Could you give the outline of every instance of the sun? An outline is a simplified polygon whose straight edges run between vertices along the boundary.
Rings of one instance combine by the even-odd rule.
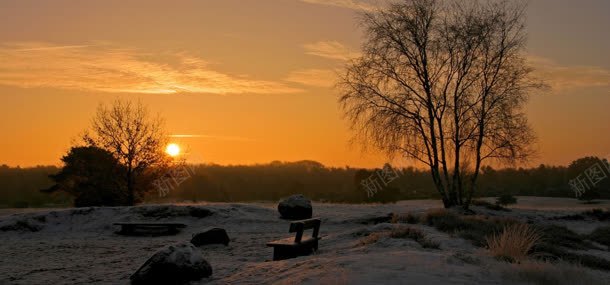
[[[175,157],[179,155],[181,150],[179,145],[174,143],[171,143],[167,145],[166,150],[165,150],[168,155],[172,157]]]

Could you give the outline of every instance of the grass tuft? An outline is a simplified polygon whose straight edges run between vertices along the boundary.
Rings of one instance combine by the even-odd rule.
[[[501,234],[495,234],[487,237],[486,240],[488,249],[494,257],[511,262],[520,262],[525,259],[530,251],[541,239],[541,234],[536,230],[526,224],[515,224],[506,226]]]

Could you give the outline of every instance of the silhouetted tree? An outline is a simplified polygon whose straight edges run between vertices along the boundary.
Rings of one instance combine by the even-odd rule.
[[[592,156],[587,156],[573,161],[568,167],[568,174],[572,190],[576,192],[577,198],[584,201],[591,202],[592,200],[602,198],[602,194],[606,192],[605,197],[609,196],[610,192],[610,169],[607,168],[608,162],[600,158]]]
[[[129,201],[126,194],[124,181],[118,178],[123,177],[125,173],[125,169],[111,153],[101,148],[90,146],[84,147],[73,147],[62,159],[64,166],[57,174],[49,175],[50,179],[56,184],[51,187],[41,191],[49,193],[61,191],[65,192],[74,197],[74,203],[76,207],[93,206],[108,206],[127,205]]]
[[[156,177],[160,177],[171,159],[165,153],[163,149],[167,141],[163,128],[163,122],[159,116],[151,117],[146,108],[139,101],[136,105],[128,101],[116,100],[110,107],[102,104],[98,107],[97,112],[93,119],[91,129],[84,135],[84,140],[88,145],[99,147],[110,152],[125,169],[124,180],[126,187],[128,205],[133,205],[140,194],[152,189],[152,183]]]
[[[440,193],[445,207],[461,205],[467,208],[475,192],[482,163],[489,159],[510,163],[526,159],[532,152],[531,145],[534,137],[522,109],[531,90],[542,86],[530,79],[531,69],[526,66],[524,56],[524,5],[506,1],[455,1],[410,0],[390,5],[381,11],[364,13],[362,23],[366,30],[366,38],[362,56],[349,63],[340,81],[341,96],[339,101],[358,139],[392,155],[403,155],[428,166],[436,189]]]

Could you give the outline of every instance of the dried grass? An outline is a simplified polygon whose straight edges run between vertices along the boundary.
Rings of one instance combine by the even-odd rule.
[[[505,227],[502,233],[493,235],[486,237],[487,245],[489,250],[493,256],[510,261],[520,262],[525,259],[530,251],[541,239],[541,234],[536,230],[526,224],[513,224]]]
[[[420,222],[420,217],[416,215],[410,213],[406,213],[400,214],[393,213],[391,221],[391,223],[401,223],[416,224]]]
[[[359,240],[357,246],[363,246],[373,244],[379,241],[379,239],[389,234],[382,232],[379,233],[372,233],[365,237]]]
[[[519,264],[510,264],[503,268],[501,272],[502,277],[507,281],[514,281],[527,284],[554,285],[573,285],[604,284],[603,280],[598,279],[599,277],[593,275],[591,271],[578,265],[570,264],[562,262],[554,263],[535,261],[527,261]]]

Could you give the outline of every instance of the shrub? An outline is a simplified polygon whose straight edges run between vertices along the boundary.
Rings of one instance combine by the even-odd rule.
[[[589,216],[600,221],[605,221],[610,220],[610,211],[601,209],[594,209],[592,210],[583,212],[584,215]]]
[[[513,196],[509,194],[504,194],[502,195],[501,195],[497,198],[496,203],[497,205],[506,206],[511,204],[515,204],[517,203],[517,199]]]
[[[534,253],[533,255],[542,260],[560,261],[564,261],[585,266],[590,268],[604,270],[610,270],[610,261],[596,256],[581,254],[572,253],[565,249],[548,243],[543,243],[534,247]]]
[[[433,226],[439,230],[445,232],[453,232],[457,230],[460,222],[459,217],[455,214],[448,211],[444,209],[439,209],[435,210],[431,210],[426,213],[425,218],[426,223],[430,226]]]
[[[392,216],[391,224],[392,223],[402,223],[415,224],[419,223],[419,217],[415,215],[410,213],[402,214],[398,214],[394,213]]]
[[[416,240],[425,238],[425,234],[420,230],[408,227],[399,227],[401,228],[396,228],[391,231],[390,233],[390,237],[395,238],[407,238]]]
[[[384,234],[382,233],[372,233],[367,236],[359,240],[357,246],[363,246],[371,244],[373,244],[379,241],[380,238],[384,236]]]
[[[420,241],[418,241],[423,248],[440,249],[440,243],[436,241],[427,238]]]
[[[588,237],[592,240],[600,244],[610,247],[610,227],[602,227],[594,230]]]
[[[481,262],[482,261],[478,258],[469,254],[468,254],[461,252],[457,252],[453,254],[452,257],[469,264],[479,265]]]
[[[503,268],[501,273],[503,278],[506,280],[517,281],[518,283],[548,285],[570,285],[603,284],[603,280],[598,280],[588,272],[583,270],[582,266],[560,262],[555,263],[536,261],[528,261],[518,264],[513,264]]]
[[[515,224],[506,226],[501,234],[496,234],[486,237],[487,246],[493,256],[503,258],[507,260],[520,262],[525,258],[533,247],[540,241],[541,237],[537,230],[525,224]]]
[[[553,225],[539,226],[539,228],[543,235],[545,243],[555,246],[561,246],[572,249],[583,250],[588,249],[595,248],[591,243],[586,242],[584,237],[574,232],[563,226]]]
[[[440,247],[439,243],[432,240],[428,239],[422,231],[414,228],[406,227],[397,228],[393,229],[390,233],[390,238],[405,238],[412,239],[419,243],[422,247],[427,248],[432,248],[437,249]]]
[[[510,211],[510,210],[501,206],[497,204],[493,204],[483,200],[473,200],[471,203],[472,205],[477,206],[485,207],[485,208],[496,211]]]
[[[421,230],[409,227],[398,227],[400,228],[395,228],[391,231],[379,232],[372,233],[365,237],[359,240],[357,246],[362,246],[372,244],[377,242],[383,237],[388,237],[398,239],[411,239],[417,242],[424,248],[430,248],[437,249],[441,246],[439,243],[432,240],[428,239],[425,235]]]
[[[585,211],[579,214],[576,214],[566,215],[550,218],[553,220],[585,220],[586,218],[590,218],[595,220],[604,221],[610,220],[610,211],[602,209],[593,209],[591,210]]]
[[[483,216],[459,216],[456,214],[445,210],[441,211],[435,210],[427,213],[425,218],[428,225],[433,226],[440,231],[450,233],[458,233],[460,237],[471,241],[478,246],[485,246],[486,242],[485,237],[500,232],[505,226],[517,223],[519,222],[515,220],[506,218],[499,218]]]

